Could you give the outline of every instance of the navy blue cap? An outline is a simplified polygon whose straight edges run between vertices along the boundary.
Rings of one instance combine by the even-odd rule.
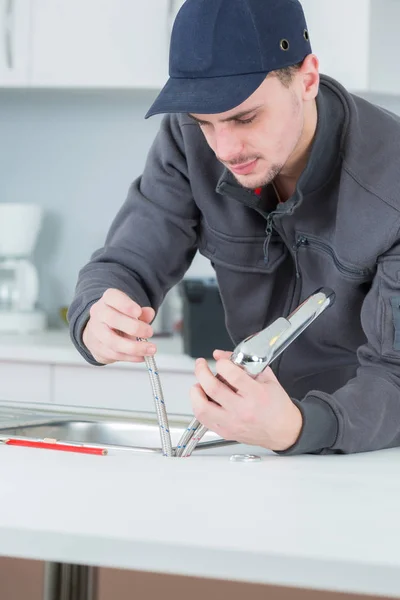
[[[216,114],[228,111],[238,106],[254,93],[269,72],[299,63],[311,52],[308,30],[302,7],[298,0],[186,0],[176,18],[172,31],[169,62],[169,79],[148,112],[145,118],[162,113],[189,112],[203,114]]]

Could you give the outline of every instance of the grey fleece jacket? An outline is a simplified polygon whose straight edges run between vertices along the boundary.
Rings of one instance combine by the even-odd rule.
[[[111,226],[103,248],[94,253],[89,263],[80,272],[75,296],[69,310],[70,332],[76,347],[90,363],[97,364],[82,343],[82,331],[88,319],[89,308],[110,286],[122,290],[141,305],[159,307],[167,291],[182,278],[198,250],[212,261],[225,308],[227,327],[235,344],[266,326],[280,316],[286,316],[321,285],[334,289],[337,300],[272,364],[279,381],[303,413],[303,427],[297,443],[284,453],[348,453],[400,446],[400,118],[352,94],[327,76],[322,76],[317,102],[319,122],[307,165],[300,178],[294,196],[278,206],[271,186],[266,186],[261,196],[240,187],[209,148],[199,127],[185,114],[166,116],[150,151],[143,175],[132,184],[127,198]]]

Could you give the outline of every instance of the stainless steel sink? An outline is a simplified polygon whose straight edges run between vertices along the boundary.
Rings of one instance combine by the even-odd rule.
[[[114,411],[115,415],[104,414],[105,410],[92,413],[76,413],[64,408],[56,407],[50,410],[33,405],[16,406],[9,403],[0,403],[0,440],[10,437],[36,439],[42,440],[48,438],[63,442],[84,443],[109,449],[111,448],[136,452],[144,452],[161,453],[161,440],[157,421],[154,415],[146,413],[134,413],[128,414]],[[189,417],[173,417],[169,419],[172,444],[176,445],[190,421]],[[228,445],[234,443],[222,439],[212,432],[208,432],[203,441],[198,446],[198,450],[219,446]]]

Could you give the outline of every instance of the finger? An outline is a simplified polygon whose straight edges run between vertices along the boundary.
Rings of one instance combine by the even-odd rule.
[[[96,361],[102,364],[112,364],[118,362],[141,363],[145,361],[144,357],[137,356],[133,356],[121,353],[115,352],[106,346],[98,342],[92,354]]]
[[[132,338],[129,336],[126,337],[119,334],[115,331],[104,324],[100,324],[93,333],[100,344],[109,349],[110,352],[106,354],[107,357],[112,358],[121,355],[126,355],[139,357],[152,356],[156,353],[156,347],[154,344],[143,341],[138,341],[136,337]]]
[[[86,329],[84,332],[83,340],[85,345],[88,349],[96,361],[102,364],[111,364],[120,361],[127,362],[140,363],[144,362],[144,358],[141,356],[135,356],[129,355],[115,351],[107,345],[102,343],[91,331]]]
[[[251,393],[255,393],[257,388],[257,384],[253,378],[249,375],[240,367],[234,364],[231,360],[222,359],[217,362],[216,366],[217,374],[227,381],[229,385],[236,389],[238,395],[242,396]]]
[[[140,320],[144,322],[149,324],[154,318],[156,313],[155,312],[153,308],[149,307],[143,307],[142,309],[142,313],[140,317]]]
[[[232,355],[232,352],[225,351],[217,349],[213,351],[213,356],[215,360],[225,359],[229,359]]]
[[[193,412],[196,418],[200,423],[215,432],[216,425],[218,427],[217,423],[223,422],[223,409],[215,403],[209,401],[200,384],[195,384],[190,391],[190,397],[191,399]]]
[[[127,316],[113,308],[105,304],[96,309],[92,308],[92,315],[102,323],[115,330],[131,336],[142,337],[146,338],[152,336],[153,330],[151,326],[140,320]]]
[[[138,318],[142,315],[142,308],[126,294],[119,290],[110,288],[103,293],[102,299],[104,303],[108,306],[117,310],[123,314],[131,317]]]
[[[195,374],[202,388],[207,396],[222,406],[227,406],[236,400],[236,394],[226,385],[213,374],[209,368],[207,362],[203,359],[197,359],[195,369]]]

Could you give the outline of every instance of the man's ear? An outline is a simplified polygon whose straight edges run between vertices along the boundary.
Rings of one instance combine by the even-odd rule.
[[[316,55],[310,53],[304,60],[300,68],[299,73],[301,75],[303,84],[303,100],[307,101],[315,99],[318,93],[319,87],[320,78],[319,71],[319,61]]]

